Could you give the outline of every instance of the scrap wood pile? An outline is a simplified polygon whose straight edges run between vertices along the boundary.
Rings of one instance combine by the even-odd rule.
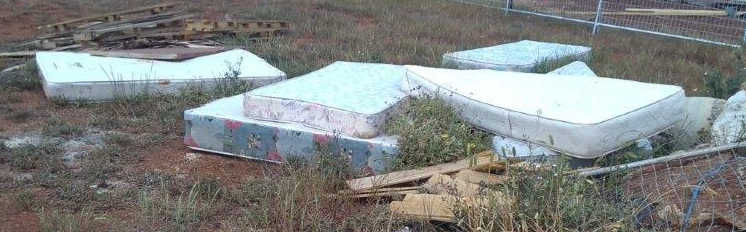
[[[347,182],[349,189],[339,193],[340,195],[353,198],[389,197],[403,199],[399,201],[391,201],[390,206],[391,211],[396,214],[417,219],[450,222],[455,221],[457,207],[462,206],[470,208],[483,208],[490,207],[490,204],[497,204],[500,208],[509,209],[515,201],[499,192],[490,190],[481,186],[502,184],[508,181],[508,176],[492,173],[502,173],[508,164],[504,160],[498,161],[494,160],[494,153],[487,151],[464,160],[411,170],[398,171],[385,174],[349,180]]]
[[[282,34],[290,29],[290,25],[287,21],[269,20],[244,20],[238,21],[201,19],[192,14],[186,14],[175,2],[156,5],[114,12],[98,15],[74,19],[37,27],[44,34],[19,46],[33,50],[52,50],[56,51],[86,49],[95,49],[102,50],[168,47],[184,47],[192,44],[214,46],[220,44],[210,40],[220,36],[242,34],[254,39],[265,39]],[[0,53],[0,57],[13,58],[33,56],[34,52]]]

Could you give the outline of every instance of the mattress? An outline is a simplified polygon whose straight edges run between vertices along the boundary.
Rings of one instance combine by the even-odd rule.
[[[244,104],[244,115],[253,119],[270,121],[296,123],[326,131],[339,133],[360,138],[373,138],[379,134],[386,120],[398,110],[407,96],[401,89],[400,85],[405,73],[404,67],[397,65],[343,62],[336,62],[328,66],[302,76],[253,90],[245,95]]]
[[[538,66],[543,62],[552,62],[562,60],[589,60],[591,53],[591,47],[532,41],[527,39],[521,41],[489,47],[443,54],[442,67],[460,69],[489,69],[505,71],[530,72],[535,72]]]
[[[311,158],[320,151],[346,156],[352,167],[366,173],[379,173],[388,168],[392,158],[398,154],[397,143],[397,138],[392,136],[380,136],[369,139],[362,139],[306,127],[298,124],[273,122],[251,119],[243,116],[241,108],[243,96],[239,95],[216,100],[201,107],[185,111],[185,131],[184,144],[193,149],[235,156],[274,162],[282,162],[294,158]]]
[[[105,101],[120,97],[129,97],[134,95],[155,93],[162,94],[169,94],[176,93],[186,87],[211,88],[225,80],[226,76],[248,81],[254,87],[262,86],[285,79],[286,74],[250,52],[239,49],[199,57],[178,62],[95,56],[85,53],[61,52],[37,52],[36,60],[42,80],[45,93],[48,98],[56,98],[70,100],[82,100]]]
[[[546,74],[555,75],[567,75],[571,76],[590,77],[598,77],[591,68],[586,65],[586,63],[579,61],[575,61],[570,63],[548,73]]]
[[[457,109],[464,120],[493,133],[537,144],[577,158],[595,158],[619,149],[639,139],[648,137],[667,129],[677,122],[683,119],[684,91],[681,87],[607,78],[580,78],[573,76],[550,75],[484,70],[459,70],[406,66],[408,70],[402,86],[404,90],[415,96],[429,95],[443,99]]]

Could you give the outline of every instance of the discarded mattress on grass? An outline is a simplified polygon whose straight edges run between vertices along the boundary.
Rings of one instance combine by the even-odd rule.
[[[572,76],[593,77],[598,77],[591,68],[586,65],[586,63],[579,61],[575,61],[571,63],[561,67],[546,74],[555,75],[565,75]]]
[[[269,64],[259,57],[247,51],[239,49],[232,50],[178,62],[94,56],[86,53],[58,52],[37,52],[36,60],[43,83],[44,91],[48,98],[60,98],[68,100],[82,100],[105,101],[120,97],[127,97],[142,94],[168,94],[175,93],[186,87],[212,88],[224,81],[228,81],[228,77],[250,82],[254,86],[261,86],[285,79],[285,73]]]
[[[684,90],[677,86],[644,83],[632,81],[606,78],[580,78],[573,76],[565,76],[507,72],[488,70],[459,70],[430,68],[415,66],[405,66],[408,70],[401,88],[415,96],[429,95],[438,97],[457,108],[464,120],[493,133],[537,144],[577,158],[595,158],[619,149],[638,139],[645,138],[667,129],[683,118]]]
[[[489,69],[505,71],[535,72],[538,66],[545,62],[556,62],[562,60],[589,60],[592,49],[589,47],[523,40],[523,41],[476,49],[443,54],[442,66],[447,68],[468,69]]]
[[[326,152],[337,155],[342,155],[350,161],[353,167],[365,172],[380,173],[386,169],[392,157],[398,154],[396,137],[381,136],[369,139],[362,139],[306,127],[298,124],[262,121],[248,118],[242,114],[242,94],[217,100],[198,108],[185,111],[184,115],[186,126],[186,131],[184,141],[187,146],[193,149],[249,158],[278,162],[283,162],[294,157],[299,158],[309,158],[321,152]]]
[[[372,138],[378,135],[386,120],[400,108],[401,104],[407,97],[400,87],[405,71],[403,67],[398,65],[342,62],[336,62],[328,66],[305,75],[250,91],[245,95],[244,104],[244,115],[250,118],[261,120],[296,123],[326,131],[340,133],[361,138]]]

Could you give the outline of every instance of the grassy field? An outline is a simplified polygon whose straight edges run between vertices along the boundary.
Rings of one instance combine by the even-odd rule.
[[[593,181],[555,174],[566,170],[562,167],[520,175],[504,186],[486,186],[521,198],[517,209],[492,208],[477,213],[464,209],[457,224],[440,224],[395,217],[388,212],[385,200],[360,201],[337,198],[329,195],[342,188],[341,181],[354,175],[332,155],[320,154],[316,160],[277,165],[190,151],[183,144],[183,111],[218,98],[245,92],[246,86],[231,84],[217,91],[187,90],[176,96],[144,96],[101,104],[67,103],[45,99],[35,69],[27,68],[19,72],[0,75],[0,139],[44,139],[40,146],[0,147],[0,231],[331,231],[393,231],[407,226],[417,231],[583,231],[600,228],[625,230],[635,208],[618,197],[609,195],[618,180],[613,178]],[[680,85],[686,87],[688,95],[728,96],[734,80],[738,79],[744,64],[741,50],[606,29],[593,38],[586,26],[515,14],[505,15],[502,11],[438,0],[294,0],[212,1],[183,1],[188,10],[208,18],[283,19],[293,23],[293,30],[288,35],[258,44],[240,37],[222,39],[227,45],[248,49],[294,77],[322,67],[338,60],[438,66],[443,53],[526,39],[593,46],[593,58],[589,65],[601,76]],[[0,33],[0,41],[18,40],[33,35],[33,25],[158,2],[154,1],[131,1],[52,0],[48,1],[8,1],[14,9],[0,9],[0,20],[16,31]],[[449,128],[455,119],[445,116],[438,130],[405,128],[408,138],[416,139],[417,133],[446,130],[455,131],[479,148],[483,138],[466,130]],[[411,155],[399,163],[401,168],[454,160],[464,154],[453,157],[435,154],[422,163]],[[86,155],[70,158],[70,144],[88,145]],[[430,149],[445,151],[462,152],[452,147]],[[0,66],[14,64],[18,61],[0,60]],[[423,141],[437,145],[443,145],[438,141]]]

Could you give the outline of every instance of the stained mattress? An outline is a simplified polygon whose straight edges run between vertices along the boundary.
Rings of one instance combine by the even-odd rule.
[[[352,166],[364,172],[378,173],[385,170],[388,166],[392,157],[398,154],[396,137],[386,136],[380,136],[369,139],[362,139],[306,127],[298,124],[263,121],[248,118],[243,115],[241,108],[243,96],[239,95],[216,100],[201,107],[185,111],[185,130],[184,144],[193,149],[274,162],[284,162],[292,157],[301,158],[310,158],[314,155],[323,152],[344,156],[348,159]]]
[[[489,69],[505,71],[535,72],[538,66],[543,62],[552,62],[565,59],[574,60],[589,60],[591,53],[591,47],[532,41],[530,39],[516,42],[494,46],[444,54],[442,62],[443,67],[461,69]]]
[[[429,95],[441,98],[458,109],[462,117],[468,122],[497,134],[533,143],[578,158],[595,158],[609,153],[625,146],[640,138],[645,138],[667,129],[683,118],[684,92],[681,87],[606,78],[579,78],[575,76],[548,75],[487,70],[459,70],[406,66],[408,70],[402,88],[416,96]]]
[[[402,102],[407,97],[400,86],[405,73],[404,67],[397,65],[344,62],[336,62],[328,66],[308,74],[278,83],[253,90],[245,95],[244,104],[244,115],[250,118],[261,120],[296,123],[326,131],[339,133],[360,138],[372,138],[378,135],[386,120],[400,108]]]
[[[151,93],[168,94],[175,93],[186,87],[211,88],[225,80],[227,76],[250,82],[252,86],[256,87],[265,85],[285,79],[285,73],[271,65],[259,57],[245,50],[237,49],[204,56],[178,62],[94,56],[86,53],[58,52],[38,52],[35,57],[43,83],[45,94],[50,98],[58,98],[70,100],[82,100],[105,101],[120,97],[126,97],[142,94]]]

